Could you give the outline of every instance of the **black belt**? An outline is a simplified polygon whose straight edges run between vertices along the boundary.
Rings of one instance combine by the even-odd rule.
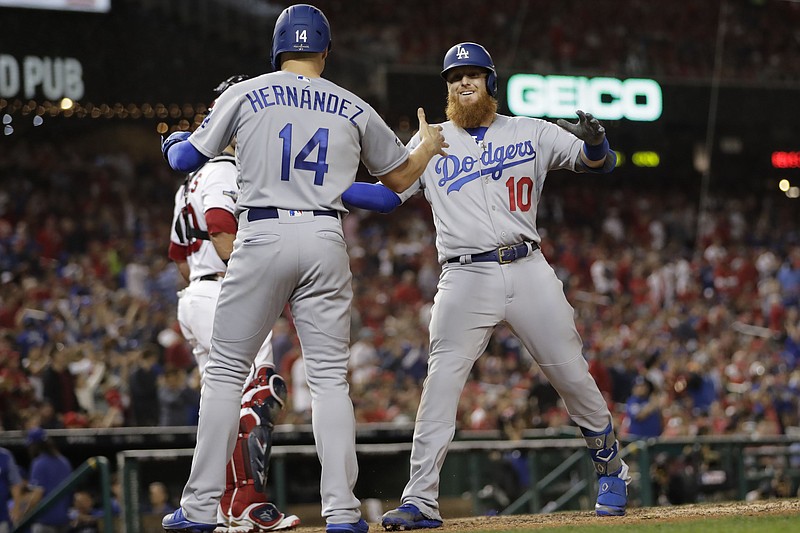
[[[266,208],[248,208],[247,219],[251,222],[256,220],[271,219],[275,219],[279,217],[278,208],[268,207]],[[334,210],[313,210],[313,215],[316,216],[331,216],[329,217],[339,218],[339,212]]]
[[[497,262],[501,264],[506,264],[529,255],[529,253],[539,248],[537,242],[524,242],[513,245],[503,246],[491,251],[477,254],[467,255],[456,257],[446,260],[447,263],[455,263],[468,264],[476,262]]]
[[[212,274],[207,274],[200,277],[199,280],[204,281],[217,281],[223,279],[221,278],[223,277],[216,273]]]

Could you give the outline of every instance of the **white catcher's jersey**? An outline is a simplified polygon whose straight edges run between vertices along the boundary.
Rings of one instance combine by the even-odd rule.
[[[528,241],[541,242],[536,226],[537,207],[547,172],[552,169],[576,169],[583,141],[556,125],[539,119],[497,115],[494,121],[488,128],[482,142],[478,143],[468,132],[449,121],[442,124],[443,134],[449,145],[446,156],[434,157],[418,181],[400,196],[404,200],[421,188],[433,209],[438,257],[440,262],[463,255],[486,252],[502,246]],[[420,143],[418,133],[408,143],[411,150]]]
[[[249,207],[273,207],[290,210],[327,210],[346,211],[341,200],[342,193],[353,183],[360,159],[373,176],[384,175],[404,162],[408,156],[406,148],[370,105],[354,94],[323,78],[309,78],[285,71],[266,74],[241,82],[229,88],[217,99],[213,110],[188,140],[205,156],[215,156],[235,137],[237,141],[236,153],[240,170],[240,194],[236,214]]]
[[[210,160],[195,172],[189,175],[186,184],[180,187],[176,194],[171,234],[171,242],[187,248],[187,261],[190,271],[190,281],[195,281],[204,275],[225,272],[226,266],[220,258],[208,237],[208,229],[205,217],[207,211],[214,208],[223,209],[233,214],[237,197],[237,170],[233,156],[224,154]],[[204,235],[206,239],[200,239],[197,235]]]

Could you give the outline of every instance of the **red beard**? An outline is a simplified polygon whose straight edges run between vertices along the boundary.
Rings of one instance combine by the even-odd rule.
[[[447,118],[460,127],[465,129],[478,127],[483,123],[489,121],[496,114],[498,105],[497,100],[486,93],[481,94],[480,98],[476,103],[467,105],[462,104],[456,95],[448,93],[446,112]]]

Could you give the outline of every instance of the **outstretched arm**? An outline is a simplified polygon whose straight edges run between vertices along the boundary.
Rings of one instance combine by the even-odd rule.
[[[443,149],[449,146],[445,141],[441,132],[443,128],[438,125],[432,126],[427,123],[424,110],[419,107],[418,114],[420,125],[419,132],[421,141],[419,145],[415,147],[405,162],[384,176],[379,176],[379,180],[394,192],[399,193],[403,192],[417,180],[423,172],[431,159],[436,155],[447,156]]]
[[[186,173],[195,171],[210,159],[197,150],[188,140],[192,132],[174,132],[165,139],[162,139],[161,148],[164,157],[173,169]]]
[[[345,203],[355,207],[385,214],[391,212],[402,203],[400,197],[394,192],[381,183],[372,183],[356,182],[342,194],[342,199]]]

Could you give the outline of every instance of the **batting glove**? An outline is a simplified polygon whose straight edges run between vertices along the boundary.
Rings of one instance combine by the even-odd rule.
[[[579,118],[578,123],[574,124],[563,119],[558,119],[557,124],[577,137],[585,142],[588,146],[596,146],[604,143],[606,137],[604,127],[592,114],[577,110],[576,113]]]
[[[162,136],[161,139],[161,148],[162,154],[165,160],[169,161],[167,155],[168,151],[173,145],[186,140],[191,134],[191,132],[185,131],[178,131],[169,135],[166,139]]]

